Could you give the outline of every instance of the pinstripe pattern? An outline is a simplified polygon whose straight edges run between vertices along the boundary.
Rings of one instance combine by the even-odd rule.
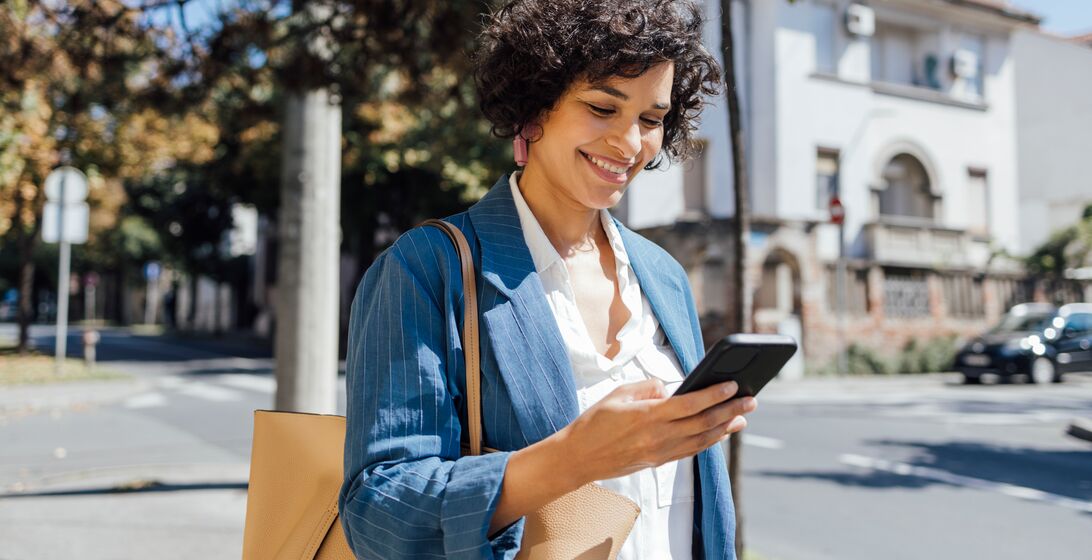
[[[476,457],[459,457],[461,425],[467,421],[461,338],[462,291],[456,252],[442,232],[429,226],[408,231],[376,259],[359,285],[351,310],[347,367],[347,428],[344,483],[339,499],[342,522],[351,547],[360,558],[513,558],[523,535],[522,519],[491,540],[486,533],[498,500],[509,452],[543,439],[574,420],[578,411],[574,381],[566,350],[522,234],[507,178],[503,176],[485,197],[466,212],[447,218],[465,233],[480,269],[478,286],[481,320],[483,428],[487,445],[503,451]],[[684,271],[669,254],[618,223],[635,274],[685,371],[692,370],[704,352],[695,308]],[[697,455],[703,509],[697,512],[707,559],[734,559],[734,514],[724,456],[716,447]]]

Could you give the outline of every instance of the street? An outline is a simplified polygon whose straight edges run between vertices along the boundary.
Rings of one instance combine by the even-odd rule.
[[[747,546],[765,560],[912,558],[1025,558],[1086,559],[1092,547],[1092,445],[1063,434],[1071,418],[1092,415],[1092,376],[1072,376],[1062,385],[1038,386],[1024,384],[963,386],[953,377],[935,374],[919,376],[821,379],[772,384],[764,392],[746,431],[742,488]],[[133,380],[6,388],[0,392],[0,560],[80,558],[173,558],[232,559],[240,557],[253,409],[271,407],[274,384],[268,351],[228,339],[204,340],[129,335],[126,331],[107,331],[99,350],[103,366],[133,374]],[[45,350],[51,346],[51,330],[34,330],[35,343]],[[67,346],[78,354],[77,331]]]

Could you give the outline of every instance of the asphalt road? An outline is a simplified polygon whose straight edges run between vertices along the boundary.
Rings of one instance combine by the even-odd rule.
[[[1092,377],[1074,376],[1059,386],[1021,385],[961,386],[955,378],[931,376],[906,384],[899,379],[819,382],[775,386],[762,397],[747,429],[751,445],[744,446],[742,487],[747,547],[760,551],[767,560],[883,559],[1085,559],[1092,558],[1092,445],[1063,434],[1072,417],[1092,417]]]
[[[960,386],[944,375],[772,383],[760,397],[760,408],[751,416],[743,453],[742,501],[747,546],[765,560],[1009,558],[1088,559],[1092,553],[1092,445],[1063,434],[1073,416],[1092,416],[1092,377],[1076,376],[1059,386]],[[120,331],[106,334],[99,351],[113,367],[134,373],[134,382],[63,389],[77,398],[56,399],[59,387],[0,391],[0,560],[70,558],[236,558],[240,557],[253,409],[271,407],[274,384],[268,351],[238,341],[131,336]],[[35,405],[22,408],[9,406],[20,399]]]

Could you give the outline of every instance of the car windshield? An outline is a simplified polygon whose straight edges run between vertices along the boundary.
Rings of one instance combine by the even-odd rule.
[[[1052,314],[1035,313],[1017,314],[1009,313],[1004,316],[1000,323],[990,330],[995,333],[1002,332],[1012,332],[1035,331],[1045,328],[1054,315]]]

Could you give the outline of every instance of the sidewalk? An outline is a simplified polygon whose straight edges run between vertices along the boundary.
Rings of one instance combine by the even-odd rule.
[[[85,559],[154,558],[161,560],[237,560],[242,554],[242,536],[246,507],[246,483],[249,473],[247,464],[233,465],[146,465],[73,473],[56,483],[24,493],[0,494],[0,555],[4,560],[24,559],[51,560]]]

